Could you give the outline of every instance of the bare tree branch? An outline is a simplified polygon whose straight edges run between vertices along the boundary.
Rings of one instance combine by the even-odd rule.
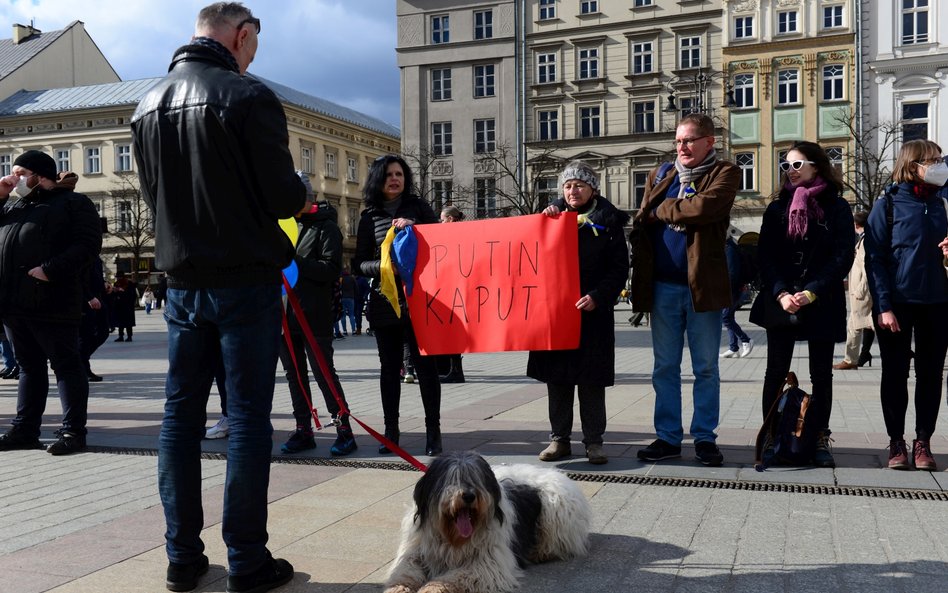
[[[900,139],[901,127],[900,122],[883,121],[858,131],[855,116],[839,112],[834,117],[834,121],[846,128],[852,140],[852,149],[845,156],[842,174],[844,184],[854,195],[856,203],[861,210],[869,210],[876,199],[882,195],[892,176],[891,159],[892,151],[896,143]]]
[[[122,174],[113,184],[114,189],[110,192],[113,200],[118,206],[122,201],[128,204],[126,221],[118,220],[109,234],[120,242],[131,255],[132,261],[132,273],[134,281],[138,283],[139,267],[139,262],[146,250],[154,246],[154,240],[155,236],[152,212],[145,201],[141,192],[137,175],[131,174]],[[123,208],[119,207],[117,211],[121,214]]]

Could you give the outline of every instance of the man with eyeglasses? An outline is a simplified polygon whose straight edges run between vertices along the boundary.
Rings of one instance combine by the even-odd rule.
[[[256,53],[261,23],[241,3],[219,2],[201,9],[191,42],[175,52],[168,75],[145,95],[133,115],[132,130],[142,192],[156,219],[156,265],[168,275],[165,315],[168,325],[169,360],[165,412],[159,437],[158,483],[166,520],[167,588],[172,591],[190,591],[210,566],[200,535],[204,525],[201,497],[201,440],[205,432],[206,406],[217,360],[223,360],[228,396],[229,432],[222,527],[228,554],[227,592],[268,591],[292,580],[293,566],[267,551],[267,497],[272,440],[271,412],[281,329],[281,270],[291,262],[295,250],[277,222],[308,208],[305,186],[295,172],[289,148],[286,117],[277,96],[260,81],[244,76]]]
[[[686,334],[695,378],[693,389],[694,411],[690,429],[694,442],[696,459],[704,465],[721,466],[724,458],[716,444],[720,402],[718,355],[722,331],[722,310],[732,302],[725,252],[725,242],[731,208],[739,186],[740,169],[734,164],[719,160],[715,151],[714,121],[705,114],[690,114],[677,125],[675,142],[677,157],[673,165],[665,163],[650,173],[640,210],[634,221],[634,250],[632,282],[633,309],[638,312],[649,312],[654,361],[652,382],[656,395],[654,418],[657,440],[638,452],[639,459],[652,462],[680,457],[683,437],[681,401],[682,395],[681,361]]]

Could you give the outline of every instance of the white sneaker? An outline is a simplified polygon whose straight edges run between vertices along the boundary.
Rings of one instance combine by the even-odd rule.
[[[215,425],[207,429],[205,437],[207,439],[217,439],[226,438],[229,432],[228,419],[226,416],[222,416]]]
[[[739,353],[737,351],[733,351],[729,349],[723,349],[719,355],[719,358],[734,358],[739,356]]]
[[[740,347],[739,356],[741,358],[747,357],[753,351],[754,343],[752,339],[747,342],[743,342]]]

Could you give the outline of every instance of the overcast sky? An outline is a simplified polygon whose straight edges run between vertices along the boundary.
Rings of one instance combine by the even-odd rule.
[[[249,0],[244,2],[262,22],[259,48],[250,72],[310,94],[350,107],[396,126],[400,126],[399,79],[395,53],[395,0]],[[35,27],[45,32],[61,29],[74,20],[82,21],[92,38],[123,80],[130,80],[164,75],[174,50],[191,39],[197,13],[210,0],[0,0],[0,38],[12,38],[12,23],[28,24],[32,18]]]

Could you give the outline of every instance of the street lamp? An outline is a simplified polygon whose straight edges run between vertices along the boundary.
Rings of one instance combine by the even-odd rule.
[[[720,81],[723,85],[725,101],[722,107],[727,109],[736,106],[733,87],[726,72],[702,69],[689,76],[674,76],[665,83],[669,93],[664,112],[677,112],[681,109],[676,103],[676,94],[682,91],[690,90],[693,101],[685,113],[706,113],[713,116],[714,108],[712,104],[710,90],[713,83]]]

